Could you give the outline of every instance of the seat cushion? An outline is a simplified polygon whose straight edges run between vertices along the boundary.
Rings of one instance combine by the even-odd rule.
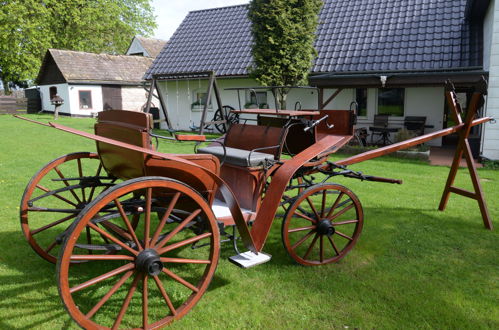
[[[197,153],[202,153],[215,155],[217,157],[222,161],[230,164],[245,167],[251,167],[262,166],[266,160],[270,161],[274,159],[274,156],[270,154],[258,152],[253,152],[245,150],[227,147],[225,147],[225,160],[224,157],[224,148],[220,146],[209,146],[207,147],[199,148]],[[249,157],[251,152],[251,158]]]

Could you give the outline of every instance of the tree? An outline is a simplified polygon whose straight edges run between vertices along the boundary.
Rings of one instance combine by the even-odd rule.
[[[265,86],[295,86],[306,83],[309,72],[317,53],[313,46],[318,22],[318,15],[322,4],[322,0],[252,0],[250,3],[248,16],[252,24],[253,45],[252,46],[253,64],[250,68],[250,76]],[[286,99],[289,89],[278,89],[278,98],[281,108],[285,109]]]
[[[138,34],[146,36],[150,35],[156,25],[150,0],[7,0],[0,2],[0,78],[6,87],[10,81],[34,80],[39,69],[44,55],[48,48],[53,48],[84,51],[123,54],[133,36]]]

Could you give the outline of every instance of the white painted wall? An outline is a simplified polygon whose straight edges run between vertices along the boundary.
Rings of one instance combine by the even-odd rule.
[[[102,89],[100,85],[69,85],[69,92],[71,108],[71,115],[90,116],[94,113],[102,111],[103,109]],[[91,91],[92,104],[92,108],[86,109],[80,109],[79,100],[79,91]]]
[[[489,59],[489,82],[487,102],[486,111],[485,115],[499,119],[499,1],[491,1],[487,15],[489,21],[485,20],[484,24],[489,24],[488,26],[484,26],[484,37],[490,38],[484,40],[484,46],[490,44],[489,54],[485,54],[485,48],[484,51],[484,65],[487,56]],[[495,160],[499,160],[499,124],[486,123],[484,129],[482,151],[483,156]],[[492,21],[492,34],[485,32],[486,28],[490,30],[490,21]]]
[[[167,104],[168,113],[174,129],[187,130],[191,127],[199,125],[203,107],[192,109],[191,105],[195,100],[196,91],[206,92],[208,81],[204,80],[195,80],[162,81],[158,83],[161,92]],[[405,116],[426,116],[428,125],[435,126],[426,130],[427,133],[441,129],[443,124],[444,100],[444,87],[422,87],[420,88],[406,88],[405,101]],[[239,103],[236,91],[227,91],[226,88],[241,87],[251,87],[258,86],[256,82],[250,79],[226,79],[217,79],[221,94],[223,104],[239,109]],[[293,109],[296,101],[300,101],[303,109],[317,109],[318,103],[317,91],[313,89],[293,89],[288,96],[287,102],[288,108]],[[367,117],[359,117],[357,127],[368,127],[372,125],[377,108],[377,89],[368,89]],[[355,89],[345,89],[324,109],[335,110],[344,110],[349,109],[350,103],[355,100]],[[389,122],[391,127],[403,127],[403,117],[393,117]],[[273,95],[269,91],[267,98],[270,108],[274,107]],[[336,89],[325,90],[324,100],[326,100],[334,93]],[[441,139],[436,139],[427,143],[436,147],[441,145]],[[207,121],[212,118],[216,109],[210,108],[207,117]],[[245,94],[242,90],[240,96],[242,106],[246,103]],[[248,115],[244,115],[245,118],[252,118]],[[213,96],[213,104],[217,107]]]
[[[70,114],[70,102],[68,102],[69,98],[69,87],[67,83],[63,84],[45,85],[40,86],[40,92],[42,111],[53,112],[55,111],[55,106],[51,104],[50,99],[50,87],[57,87],[57,93],[64,101],[59,110],[59,113]]]
[[[42,110],[49,112],[54,112],[54,105],[51,104],[50,99],[50,94],[49,89],[54,86],[57,87],[57,94],[64,100],[64,104],[60,107],[59,113],[80,116],[92,116],[92,113],[102,111],[103,107],[102,98],[102,90],[100,85],[82,85],[60,84],[54,85],[44,85],[40,86],[40,90],[42,102]],[[91,91],[92,103],[92,109],[80,109],[79,104],[79,91]]]
[[[491,50],[493,30],[494,16],[494,1],[492,1],[488,9],[484,19],[483,32],[483,38],[484,42],[483,47],[483,70],[488,71],[490,67],[490,62]]]
[[[146,91],[142,87],[126,86],[121,86],[122,102],[122,109],[125,110],[141,111],[143,105],[146,103],[147,99]]]

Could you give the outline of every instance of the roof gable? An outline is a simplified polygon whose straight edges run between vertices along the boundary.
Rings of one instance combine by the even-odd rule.
[[[95,83],[100,84],[104,83],[125,84],[141,84],[144,73],[152,62],[152,58],[137,56],[98,54],[74,51],[49,49],[45,57],[37,79],[37,81],[49,84],[58,83],[53,80],[50,72],[56,67],[59,71],[65,81],[69,83]]]
[[[468,26],[465,19],[466,0],[410,0],[406,1],[394,0],[325,0],[320,15],[320,19],[315,46],[318,52],[318,56],[312,69],[312,73],[335,72],[429,70],[464,67],[470,65]],[[247,17],[247,5],[235,6],[190,12],[186,17],[146,74],[146,78],[150,79],[155,74],[168,74],[215,70],[219,76],[247,75],[247,68],[252,64],[250,23]]]

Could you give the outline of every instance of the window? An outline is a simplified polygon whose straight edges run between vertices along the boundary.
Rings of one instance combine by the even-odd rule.
[[[49,88],[49,92],[50,100],[52,100],[57,94],[57,87],[53,86]]]
[[[79,108],[82,109],[90,109],[92,108],[92,104],[91,91],[79,91]]]
[[[386,88],[378,90],[378,114],[386,114],[392,116],[404,117],[404,99],[405,89],[401,88]]]
[[[247,90],[246,93],[246,97],[245,108],[268,108],[267,97],[267,93],[266,91],[260,92],[256,92],[252,90]]]
[[[207,93],[204,91],[194,91],[194,101],[191,106],[193,107],[191,108],[202,108],[206,104],[207,98]],[[210,101],[209,108],[213,107]]]
[[[355,99],[358,105],[358,111],[357,115],[360,117],[364,117],[367,116],[367,89],[365,88],[359,88],[355,90],[356,96],[355,94]]]

